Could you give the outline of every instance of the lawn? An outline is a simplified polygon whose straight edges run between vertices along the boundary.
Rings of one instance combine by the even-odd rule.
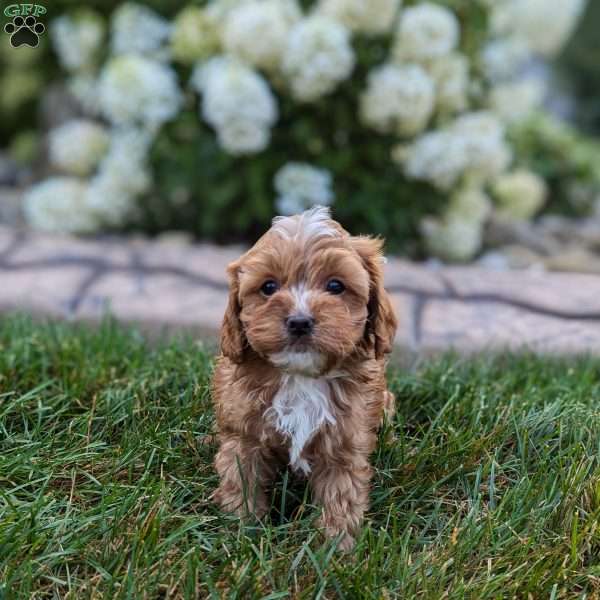
[[[324,542],[313,525],[317,512],[303,483],[285,475],[279,480],[269,517],[262,523],[245,525],[219,512],[208,499],[217,482],[211,464],[215,448],[206,438],[214,424],[208,388],[212,356],[201,343],[183,339],[150,344],[137,332],[108,322],[96,329],[60,324],[37,324],[21,316],[0,321],[0,597],[9,598],[413,598],[597,598],[600,591],[600,418],[600,360],[563,360],[511,355],[465,359],[450,356],[418,364],[410,372],[390,370],[390,382],[398,398],[398,414],[391,425],[396,439],[383,435],[372,459],[376,469],[367,523],[352,556],[338,553],[331,542]]]

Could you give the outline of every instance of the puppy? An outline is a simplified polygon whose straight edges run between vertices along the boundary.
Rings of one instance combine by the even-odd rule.
[[[221,482],[213,497],[226,511],[261,517],[269,507],[267,491],[279,467],[287,462],[295,472],[309,478],[314,500],[322,506],[320,525],[329,537],[340,537],[340,548],[350,550],[368,504],[369,484],[372,474],[369,460],[384,413],[393,414],[394,398],[385,385],[385,356],[391,352],[397,323],[393,308],[383,285],[381,239],[351,236],[331,218],[327,208],[317,207],[294,217],[275,217],[271,228],[248,252],[228,267],[230,293],[221,333],[221,349],[213,379],[213,395],[219,431],[219,449],[214,462]]]

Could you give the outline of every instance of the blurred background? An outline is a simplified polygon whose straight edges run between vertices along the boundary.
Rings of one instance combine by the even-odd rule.
[[[135,232],[153,236],[176,231],[198,240],[251,243],[277,214],[291,214],[317,204],[331,205],[336,218],[352,232],[385,235],[390,252],[413,259],[452,263],[477,262],[493,269],[524,268],[600,272],[600,2],[581,0],[369,0],[245,0],[116,2],[52,0],[37,18],[45,27],[35,48],[22,43],[11,27],[0,34],[0,223],[85,236]],[[16,5],[4,4],[4,24],[14,23]]]

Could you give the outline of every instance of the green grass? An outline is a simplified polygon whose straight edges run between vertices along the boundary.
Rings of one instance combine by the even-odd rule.
[[[600,418],[600,361],[587,359],[572,361],[510,355],[472,360],[449,357],[422,364],[411,372],[390,372],[390,382],[399,399],[393,442],[382,440],[372,459],[376,469],[367,523],[352,556],[337,553],[332,543],[322,541],[313,525],[317,512],[304,485],[284,476],[277,486],[270,517],[258,525],[245,525],[219,512],[208,499],[217,482],[211,463],[216,448],[201,441],[214,425],[208,387],[212,359],[202,345],[184,339],[151,346],[138,333],[107,323],[95,330],[65,325],[41,325],[18,317],[0,321],[0,598],[316,598],[597,598],[600,587]]]

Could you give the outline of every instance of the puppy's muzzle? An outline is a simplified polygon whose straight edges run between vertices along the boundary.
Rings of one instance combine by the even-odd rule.
[[[306,316],[292,316],[286,319],[286,327],[290,336],[294,338],[299,338],[310,335],[313,331],[314,327],[314,319]]]

